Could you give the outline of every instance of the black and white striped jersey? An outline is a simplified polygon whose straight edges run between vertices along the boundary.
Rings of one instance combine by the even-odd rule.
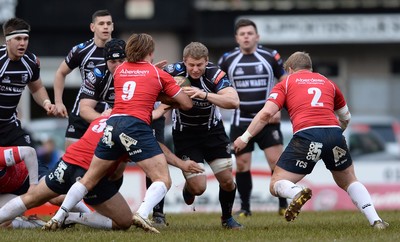
[[[65,61],[69,68],[72,70],[78,67],[82,78],[81,87],[78,93],[71,113],[79,117],[79,103],[83,89],[87,86],[92,86],[96,83],[96,79],[101,78],[104,76],[106,65],[103,52],[104,48],[98,47],[96,46],[93,37],[92,39],[74,46],[66,57]],[[102,113],[107,106],[107,104],[99,102],[96,107],[96,111]]]
[[[21,60],[13,61],[7,55],[6,45],[2,45],[0,48],[0,106],[1,110],[0,115],[0,132],[5,131],[7,124],[14,123],[17,125],[17,107],[23,91],[28,83],[36,81],[40,78],[40,63],[37,57],[32,53],[27,50]]]
[[[112,107],[114,104],[115,98],[114,87],[114,83],[113,76],[109,70],[107,69],[105,73],[104,77],[98,77],[95,83],[89,83],[85,82],[81,89],[81,99],[92,99],[98,101],[105,101],[108,105]]]
[[[192,98],[193,108],[189,110],[182,110],[174,109],[172,113],[173,128],[177,130],[181,130],[185,128],[192,128],[209,129],[212,127],[216,126],[222,117],[218,107],[207,100],[196,98]],[[227,87],[232,87],[232,85],[225,73],[214,64],[209,62],[204,73],[200,79],[192,79],[188,74],[185,66],[183,62],[176,62],[178,63],[167,65],[164,69],[173,76],[185,76],[191,81],[191,85],[199,88],[211,93],[216,93]]]
[[[268,49],[259,45],[253,54],[243,54],[238,47],[231,51],[226,53],[219,59],[218,63],[221,69],[226,72],[229,78],[232,82],[238,93],[240,101],[240,107],[234,111],[233,123],[237,125],[241,122],[251,122],[255,115],[261,110],[265,103],[270,92],[275,84],[275,80],[281,78],[285,73],[283,66],[283,62],[279,54],[276,50]]]

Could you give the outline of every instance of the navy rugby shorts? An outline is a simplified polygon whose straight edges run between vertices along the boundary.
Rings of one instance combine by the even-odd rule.
[[[257,143],[260,149],[263,150],[270,147],[277,145],[283,145],[283,136],[280,127],[280,123],[276,123],[272,124],[267,124],[258,134],[251,139],[243,150],[238,153],[241,154],[246,153],[254,151],[255,142]],[[240,124],[239,126],[231,125],[230,132],[230,140],[232,143],[240,136],[246,131],[249,125]]]
[[[95,155],[100,158],[106,160],[116,160],[126,153],[128,153],[130,160],[134,162],[138,162],[153,157],[162,153],[162,151],[154,135],[152,128],[145,122],[137,118],[130,116],[112,116],[107,121],[107,125],[104,131],[103,137],[100,140],[95,151]]]
[[[83,168],[74,164],[70,164],[62,160],[60,160],[56,167],[45,177],[45,181],[50,190],[58,194],[66,194],[72,185],[77,181],[83,177],[86,172],[87,171]],[[90,205],[96,205],[102,203],[106,201],[112,197],[118,192],[123,180],[122,177],[115,181],[110,181],[107,176],[102,178],[99,182],[84,198],[85,202]]]
[[[340,128],[312,128],[306,130],[300,131],[295,134],[282,154],[278,161],[277,165],[282,168],[288,171],[299,174],[310,174],[318,161],[322,159],[325,165],[328,170],[339,171],[344,170],[352,164],[352,159],[350,154],[344,137]]]

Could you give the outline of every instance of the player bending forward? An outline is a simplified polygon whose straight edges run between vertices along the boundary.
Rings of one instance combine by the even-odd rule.
[[[304,52],[296,52],[289,57],[284,66],[289,75],[286,79],[275,86],[262,110],[257,114],[244,134],[236,139],[234,143],[234,148],[237,153],[247,145],[248,141],[260,131],[278,111],[284,107],[287,109],[293,125],[293,137],[278,161],[275,171],[272,176],[270,186],[271,195],[293,199],[285,212],[285,217],[288,222],[296,218],[304,204],[312,197],[311,189],[301,187],[295,184],[312,172],[313,168],[321,158],[324,162],[326,167],[330,170],[337,185],[349,194],[353,202],[366,217],[373,228],[380,229],[388,228],[389,224],[383,221],[378,215],[375,209],[370,195],[364,185],[357,180],[348,147],[342,133],[346,129],[351,117],[344,96],[336,84],[320,74],[312,72],[312,62],[310,56]]]

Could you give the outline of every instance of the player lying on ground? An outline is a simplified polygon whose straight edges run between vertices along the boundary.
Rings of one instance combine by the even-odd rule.
[[[101,137],[106,124],[107,117],[100,117],[91,123],[90,127],[79,141],[70,146],[56,167],[34,188],[27,193],[13,199],[0,209],[0,223],[14,218],[29,209],[41,205],[60,194],[65,194],[68,190],[75,182],[77,177],[83,177],[91,162],[97,142]],[[119,168],[111,175],[102,179],[102,181],[86,196],[84,200],[95,209],[95,212],[87,213],[78,213],[70,212],[68,217],[59,225],[60,227],[64,224],[79,223],[96,228],[107,229],[128,229],[132,223],[132,213],[126,201],[118,191],[122,183],[122,175],[126,162],[121,162]],[[180,168],[186,172],[204,172],[194,161],[183,161],[174,156],[168,148],[162,146],[169,163]]]
[[[0,147],[0,207],[16,197],[34,189],[38,183],[38,179],[45,176],[48,172],[48,168],[39,161],[38,161],[35,149],[29,146],[12,146],[8,147]],[[44,222],[39,219],[36,216],[22,217],[22,212],[16,216],[21,216],[16,219],[7,221],[2,220],[0,226],[10,228],[34,228],[43,226]],[[73,211],[82,212],[87,212],[91,210],[82,202],[79,202]],[[63,200],[57,198],[50,201],[53,205],[60,205]]]

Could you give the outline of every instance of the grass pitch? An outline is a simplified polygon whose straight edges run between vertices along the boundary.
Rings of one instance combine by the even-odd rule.
[[[140,229],[132,227],[127,231],[106,231],[93,229],[79,225],[69,229],[51,232],[38,229],[1,230],[0,241],[33,241],[37,242],[48,241],[56,242],[65,241],[138,241],[142,242],[151,241],[159,242],[168,241],[174,242],[187,241],[199,242],[220,241],[295,241],[303,242],[314,241],[360,241],[364,242],[375,241],[400,241],[400,211],[379,211],[380,216],[386,221],[390,223],[388,230],[378,231],[371,228],[363,215],[357,211],[315,212],[303,211],[294,222],[286,222],[284,218],[275,213],[269,212],[254,212],[250,218],[237,218],[246,227],[242,230],[236,231],[222,229],[220,221],[220,215],[215,213],[200,213],[196,212],[181,214],[167,214],[168,227],[160,229],[161,234],[153,234],[147,233]]]

